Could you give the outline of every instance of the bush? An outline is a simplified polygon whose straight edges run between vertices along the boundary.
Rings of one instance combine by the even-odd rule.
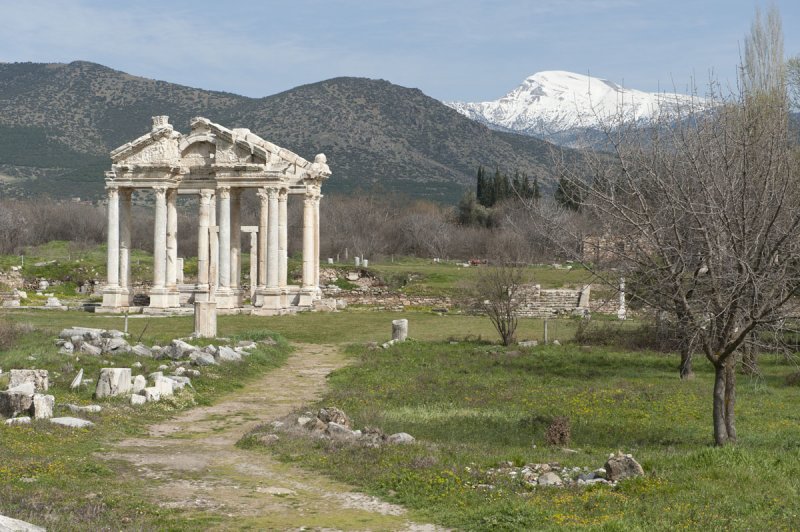
[[[576,330],[575,341],[583,345],[593,345],[614,347],[629,350],[646,350],[662,352],[672,352],[680,350],[680,338],[676,326],[671,323],[663,321],[660,326],[654,323],[643,323],[637,327],[632,327],[624,322],[614,321],[603,321],[581,320]]]
[[[560,447],[568,446],[571,440],[571,425],[569,419],[563,416],[556,416],[547,428],[545,434],[545,440],[549,446],[562,446]]]

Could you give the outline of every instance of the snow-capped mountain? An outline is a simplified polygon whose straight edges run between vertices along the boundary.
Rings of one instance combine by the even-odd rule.
[[[661,112],[692,104],[703,106],[703,99],[674,93],[651,93],[626,88],[604,79],[562,71],[543,71],[529,77],[519,86],[498,100],[478,103],[444,102],[449,106],[466,116],[494,128],[532,135],[559,143],[572,145],[581,144],[577,137],[582,133],[598,130],[603,122],[607,123],[622,113],[626,119],[647,121],[655,118]]]

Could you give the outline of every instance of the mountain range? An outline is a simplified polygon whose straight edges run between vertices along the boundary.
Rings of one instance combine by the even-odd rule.
[[[693,105],[704,105],[704,99],[675,93],[652,93],[626,88],[605,79],[562,71],[543,71],[529,76],[517,87],[498,100],[472,103],[446,102],[449,106],[466,116],[494,129],[530,135],[563,145],[582,147],[591,145],[604,124],[609,124],[620,117],[646,122],[655,119],[663,112],[670,112],[680,106]]]
[[[326,80],[262,98],[251,98],[229,93],[203,90],[134,76],[97,64],[79,61],[67,64],[0,63],[0,191],[5,195],[35,195],[99,197],[103,190],[103,172],[110,167],[109,151],[149,131],[152,115],[168,115],[176,130],[187,131],[190,118],[202,115],[227,127],[248,128],[255,133],[306,158],[325,152],[333,174],[326,185],[327,193],[347,193],[371,189],[402,192],[410,196],[454,203],[474,182],[478,165],[507,172],[519,171],[538,178],[545,188],[552,186],[551,145],[537,138],[490,129],[415,89],[402,87],[383,80],[347,77]]]

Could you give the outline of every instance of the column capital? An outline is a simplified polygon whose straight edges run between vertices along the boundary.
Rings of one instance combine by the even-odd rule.
[[[157,185],[152,187],[157,196],[165,196],[167,191],[167,187],[162,185]]]
[[[269,197],[269,193],[267,188],[259,188],[257,192],[257,195],[263,204],[267,201]]]
[[[211,200],[213,196],[213,191],[209,189],[201,189],[199,193],[199,195],[201,202],[205,203],[209,203]]]
[[[288,189],[286,188],[280,188],[278,192],[278,197],[279,201],[283,202],[287,201],[288,197]]]
[[[118,185],[114,184],[115,185],[107,185],[106,188],[106,192],[109,199],[114,199],[118,198],[119,193],[120,189]]]
[[[231,191],[231,187],[229,186],[218,186],[217,189],[218,194],[221,199],[229,199],[230,197]]]

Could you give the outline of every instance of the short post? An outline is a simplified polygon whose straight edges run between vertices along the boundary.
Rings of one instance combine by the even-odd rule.
[[[361,261],[360,257],[356,256],[354,259],[355,267],[360,267],[361,265]]]
[[[401,342],[406,340],[408,335],[408,319],[401,319],[397,320],[392,320],[392,340],[394,341]]]
[[[363,266],[364,268],[368,268],[369,264],[369,261],[367,259],[363,259]]]
[[[548,320],[546,317],[543,321],[543,330],[544,336],[543,340],[544,344],[548,344]]]
[[[197,301],[194,304],[194,336],[202,338],[215,338],[217,335],[217,326],[216,301],[207,301],[203,302]]]
[[[619,306],[617,314],[619,320],[626,320],[627,314],[626,310],[625,293],[625,282],[624,277],[621,277],[619,281]]]
[[[330,258],[327,259],[327,263],[330,265],[334,264],[334,262],[333,258],[328,257]]]

